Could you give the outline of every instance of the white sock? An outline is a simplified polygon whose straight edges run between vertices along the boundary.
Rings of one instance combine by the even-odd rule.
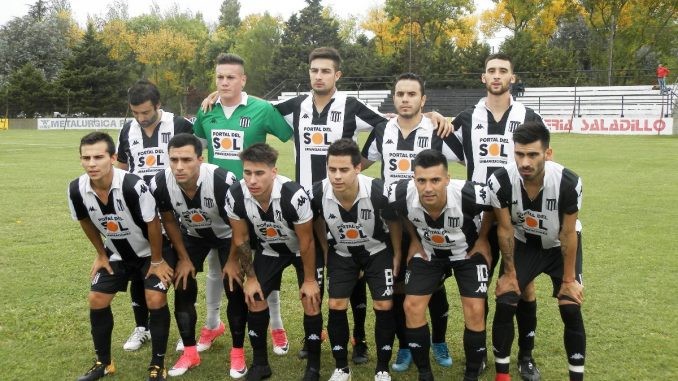
[[[210,329],[215,329],[219,326],[220,320],[220,308],[222,297],[224,293],[222,275],[222,270],[219,259],[218,252],[214,249],[210,251],[207,257],[208,270],[206,274],[206,286],[205,290],[206,298],[206,321],[205,326]]]
[[[267,302],[269,307],[270,321],[270,326],[271,330],[284,328],[280,308],[280,290],[274,290],[268,295]]]

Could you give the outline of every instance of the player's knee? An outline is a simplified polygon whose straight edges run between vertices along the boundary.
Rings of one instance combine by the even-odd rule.
[[[521,297],[523,301],[531,302],[536,300],[536,289],[534,283],[535,282],[530,282],[525,288],[522,292]]]
[[[404,310],[409,322],[410,316],[414,320],[419,321],[424,318],[426,305],[420,300],[418,298],[406,297],[403,306],[404,306]]]
[[[93,291],[88,293],[88,301],[90,309],[100,309],[108,307],[110,304],[112,297],[111,295]]]
[[[502,304],[506,304],[514,306],[517,305],[518,301],[519,301],[520,297],[516,292],[512,291],[510,291],[497,296],[496,301],[497,305]]]
[[[328,305],[330,309],[339,310],[346,310],[348,307],[348,299],[346,298],[330,298],[328,302]]]
[[[374,300],[373,303],[373,308],[378,311],[387,311],[392,309],[393,305],[393,304],[392,300]]]
[[[166,305],[166,294],[161,292],[147,290],[145,295],[147,303],[149,309],[157,309],[161,308]]]
[[[259,312],[263,311],[268,308],[268,304],[265,300],[261,301],[262,300],[256,300],[254,301],[247,301],[248,309],[251,312]]]

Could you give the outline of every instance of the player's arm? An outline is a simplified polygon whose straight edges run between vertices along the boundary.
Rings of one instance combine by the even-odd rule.
[[[156,214],[155,218],[147,223],[148,239],[150,243],[151,251],[151,262],[146,276],[147,278],[151,275],[156,275],[163,283],[168,284],[172,281],[173,275],[173,271],[169,264],[164,261],[162,254],[162,244],[163,239],[160,219]]]
[[[205,98],[201,103],[200,110],[201,110],[206,113],[210,111],[218,99],[219,98],[218,91],[214,91]]]
[[[563,215],[563,221],[559,237],[561,244],[561,250],[563,257],[563,271],[562,284],[558,296],[565,296],[578,304],[583,304],[583,286],[577,282],[576,275],[576,261],[578,242],[576,227],[576,223],[578,216],[578,212]]]
[[[437,132],[438,136],[442,137],[446,137],[454,131],[452,124],[448,119],[436,111],[431,111],[433,112],[424,113],[424,116],[430,118],[434,125],[437,126]]]
[[[318,217],[314,219],[313,226],[315,234],[316,242],[320,247],[323,252],[324,259],[327,264],[327,257],[329,249],[329,244],[327,238],[326,222],[322,216],[318,216]]]
[[[118,161],[114,164],[116,164],[117,168],[121,169],[125,171],[129,171],[129,165],[127,163],[123,163],[123,162]]]
[[[101,268],[105,268],[109,274],[113,274],[113,271],[110,265],[108,257],[101,235],[99,231],[89,217],[78,220],[84,233],[93,246],[96,252],[96,256],[93,263],[90,274],[91,279]]]
[[[403,229],[400,217],[390,220],[386,220],[389,230],[389,234],[393,250],[393,273],[394,277],[397,277],[400,269],[400,265],[402,257],[402,239]]]
[[[497,220],[497,233],[499,246],[501,251],[501,255],[503,268],[503,272],[497,281],[496,294],[498,296],[506,293],[513,292],[520,294],[514,262],[514,256],[515,244],[514,231],[508,206],[503,208],[494,208],[495,216]]]
[[[229,218],[232,230],[232,245],[235,246],[236,253],[242,270],[246,278],[243,284],[243,290],[245,294],[246,302],[250,305],[260,301],[264,300],[264,295],[255,273],[253,265],[253,254],[250,243],[249,236],[249,229],[246,221],[242,219],[237,219]],[[227,262],[228,270],[224,270],[231,279],[238,279],[239,274],[235,272],[233,268]]]
[[[169,211],[161,212],[162,224],[164,227],[167,235],[178,257],[178,261],[175,270],[175,281],[174,285],[176,289],[183,280],[183,289],[186,289],[189,275],[195,278],[195,269],[185,247],[180,229],[173,212]]]
[[[315,276],[316,274],[315,247],[313,237],[313,222],[310,220],[306,222],[293,225],[298,239],[301,259],[304,271],[304,280],[300,290],[300,298],[306,297],[312,305],[319,304],[320,300],[320,290]]]
[[[478,254],[482,255],[490,268],[494,265],[492,262],[491,250],[488,237],[491,228],[496,220],[493,209],[482,213],[481,225],[479,230],[477,239],[467,258],[473,255]]]

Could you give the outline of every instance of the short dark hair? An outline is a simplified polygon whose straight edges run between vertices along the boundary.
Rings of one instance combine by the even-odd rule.
[[[92,145],[104,141],[107,145],[107,152],[112,156],[115,152],[115,144],[112,137],[108,133],[97,131],[95,131],[88,134],[81,138],[79,149],[81,154],[82,146],[87,145]]]
[[[216,61],[216,65],[229,64],[242,66],[244,70],[245,63],[244,59],[238,55],[231,53],[221,53],[217,56]]]
[[[342,59],[337,49],[330,47],[320,47],[313,50],[309,55],[308,64],[309,62],[309,66],[313,60],[318,59],[328,59],[332,60],[334,64],[335,70],[340,70],[342,61]]]
[[[356,142],[351,139],[347,138],[343,138],[333,142],[328,148],[327,152],[327,156],[350,156],[352,165],[355,167],[361,163],[361,153],[359,148]]]
[[[495,59],[506,61],[508,61],[510,64],[511,71],[515,70],[514,69],[514,65],[512,59],[508,54],[502,53],[496,53],[489,55],[485,60],[484,65],[484,69],[486,69],[489,61]]]
[[[400,74],[397,78],[394,84],[394,90],[392,91],[395,91],[395,86],[399,81],[404,80],[411,80],[416,81],[419,83],[420,87],[421,95],[425,95],[425,84],[423,79],[420,75],[410,72]]]
[[[448,164],[447,159],[443,153],[439,151],[432,149],[427,149],[418,153],[415,158],[413,162],[413,168],[416,168],[418,166],[424,168],[428,168],[440,165],[444,165],[443,166],[447,172],[448,168]]]
[[[248,161],[256,163],[264,163],[270,167],[275,167],[277,161],[278,155],[278,151],[269,145],[265,143],[255,143],[243,151],[239,154],[239,158],[243,161]]]
[[[172,148],[179,148],[191,145],[193,146],[197,157],[201,157],[203,149],[201,141],[195,136],[191,134],[187,133],[180,133],[173,136],[170,140],[168,144],[168,151]]]
[[[128,90],[128,98],[129,104],[136,106],[149,101],[155,106],[159,105],[160,99],[160,93],[156,85],[146,79],[141,79],[134,83]]]
[[[540,141],[544,150],[550,147],[550,133],[547,127],[543,123],[536,121],[529,121],[516,128],[513,135],[514,143],[525,145]]]

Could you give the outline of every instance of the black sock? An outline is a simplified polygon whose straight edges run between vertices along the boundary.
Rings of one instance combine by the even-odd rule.
[[[395,326],[395,333],[398,339],[400,349],[410,349],[407,345],[406,330],[406,322],[404,310],[404,304],[405,294],[393,294],[393,310]]]
[[[392,356],[392,350],[395,333],[395,323],[392,310],[379,311],[375,309],[375,326],[374,330],[375,336],[375,344],[377,348],[377,360],[376,371],[388,371],[388,364]]]
[[[495,367],[496,373],[509,373],[510,362],[500,363],[496,359],[502,359],[509,358],[514,337],[514,329],[513,318],[515,314],[516,307],[505,303],[496,303],[496,309],[493,321],[492,332],[492,341],[495,358]]]
[[[517,303],[516,315],[516,319],[518,327],[518,335],[519,359],[530,358],[532,357],[532,351],[534,347],[537,323],[537,305],[536,300],[530,302],[521,300]]]
[[[486,331],[476,332],[465,328],[464,333],[463,341],[466,358],[466,371],[465,375],[473,378],[477,377],[482,362],[486,355]]]
[[[569,375],[571,381],[583,381],[586,347],[586,337],[581,309],[579,305],[571,304],[559,305],[561,317],[564,324],[564,343],[570,368]],[[573,372],[573,368],[577,370]]]
[[[145,327],[148,331],[149,323],[148,321],[149,317],[149,311],[146,303],[145,294],[145,287],[143,279],[134,277],[130,282],[130,294],[136,327]]]
[[[344,368],[348,366],[348,353],[347,348],[349,337],[349,328],[346,310],[341,310],[329,309],[328,326],[328,331],[330,342],[332,349],[332,354],[335,360],[336,368]]]
[[[418,328],[406,328],[406,335],[409,349],[411,350],[413,361],[417,366],[420,373],[430,371],[430,360],[429,356],[430,346],[430,333],[428,323]]]
[[[185,347],[196,346],[195,332],[196,330],[197,314],[195,304],[197,297],[197,283],[195,279],[191,277],[188,277],[187,288],[183,289],[180,287],[175,289],[175,307],[174,314],[182,341]]]
[[[358,341],[364,341],[366,336],[365,326],[367,306],[366,285],[365,277],[361,277],[357,281],[350,298],[350,302],[352,311],[354,324],[353,329],[353,337]]]
[[[228,280],[224,280],[227,299],[228,299],[228,303],[226,311],[229,328],[232,338],[233,348],[243,348],[245,339],[247,318],[248,314],[248,309],[245,301],[245,297],[242,288],[234,281],[234,291],[230,293],[229,289]]]
[[[265,310],[257,312],[249,312],[248,317],[249,337],[253,352],[253,365],[268,365],[267,348],[267,339],[269,320],[270,316],[268,307]]]
[[[444,343],[447,330],[449,305],[445,287],[441,287],[432,294],[428,305],[431,322],[431,333],[432,343]]]
[[[307,368],[311,368],[320,371],[321,339],[322,329],[323,323],[322,314],[319,314],[311,316],[305,314],[303,323],[304,327],[304,331],[307,347],[308,354],[307,361]]]
[[[150,318],[149,323],[151,333],[152,355],[151,365],[156,365],[164,368],[164,359],[166,351],[169,334],[170,320],[170,314],[168,306],[166,304],[162,307],[157,309],[149,309]]]
[[[96,355],[98,360],[104,364],[111,364],[111,338],[114,322],[111,308],[109,306],[101,309],[90,309],[90,315],[91,333],[93,340]]]

